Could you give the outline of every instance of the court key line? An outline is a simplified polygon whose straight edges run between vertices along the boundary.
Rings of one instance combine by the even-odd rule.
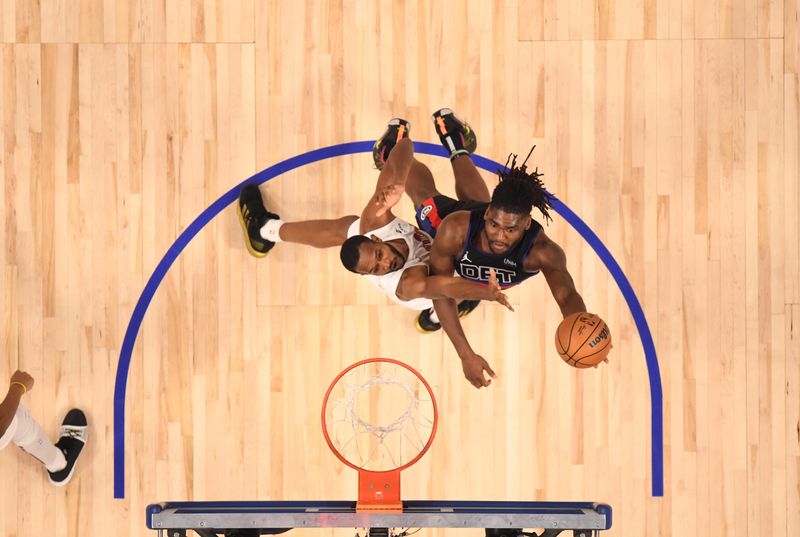
[[[125,475],[125,408],[127,381],[133,349],[145,314],[154,295],[165,275],[179,255],[200,230],[222,211],[238,199],[238,194],[243,185],[248,182],[264,183],[282,174],[311,163],[334,157],[372,151],[374,141],[364,141],[334,145],[310,151],[293,157],[271,166],[232,188],[201,213],[178,237],[155,268],[137,302],[126,330],[118,361],[114,395],[114,498],[124,498]],[[619,287],[629,307],[641,339],[648,371],[651,400],[651,426],[652,496],[663,496],[663,407],[661,378],[655,347],[647,321],[639,301],[630,283],[617,262],[600,239],[582,219],[557,198],[553,198],[552,208],[571,225],[589,244],[604,263]],[[414,150],[419,153],[443,157],[448,157],[442,146],[424,142],[414,142]],[[504,166],[496,162],[478,155],[471,155],[476,166],[494,174]]]

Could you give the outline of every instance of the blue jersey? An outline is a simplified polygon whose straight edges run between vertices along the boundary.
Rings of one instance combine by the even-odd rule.
[[[488,283],[489,269],[494,268],[499,285],[503,288],[511,287],[538,273],[540,271],[528,272],[524,271],[524,261],[533,246],[537,236],[542,226],[533,219],[530,227],[525,233],[520,241],[510,250],[502,254],[486,253],[478,249],[479,237],[485,225],[484,216],[485,209],[481,208],[470,212],[470,217],[466,240],[459,256],[456,260],[455,267],[457,273],[463,278],[480,283]]]

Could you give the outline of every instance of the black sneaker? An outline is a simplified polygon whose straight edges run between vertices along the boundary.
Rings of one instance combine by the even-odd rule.
[[[373,149],[373,160],[375,165],[378,170],[382,170],[388,158],[391,151],[398,141],[404,138],[408,138],[410,130],[410,123],[404,119],[398,118],[393,118],[388,123],[387,129],[375,143]]]
[[[48,472],[50,481],[53,485],[61,487],[66,485],[70,480],[74,471],[76,462],[88,438],[88,424],[85,415],[80,409],[74,408],[69,411],[63,420],[59,435],[59,439],[56,443],[55,446],[62,451],[66,460],[66,465],[64,469],[54,472]]]
[[[433,307],[420,312],[416,320],[415,324],[418,330],[423,333],[428,333],[437,331],[441,328],[441,324],[432,320],[431,316],[433,312]],[[475,309],[479,305],[480,301],[476,300],[464,300],[458,304],[457,309],[459,318],[465,317]]]
[[[247,249],[254,257],[264,257],[274,246],[274,242],[266,240],[261,237],[260,230],[269,219],[279,219],[278,215],[267,211],[262,198],[260,190],[256,184],[249,183],[241,189],[238,202],[238,210],[240,222],[244,231]]]
[[[433,312],[433,308],[429,308],[420,312],[420,313],[416,319],[415,325],[419,332],[424,333],[429,333],[437,331],[441,328],[441,324],[430,319]]]
[[[474,130],[465,122],[456,117],[452,110],[447,108],[442,108],[432,114],[432,119],[442,144],[448,152],[451,160],[461,155],[474,153],[477,147],[477,140]]]
[[[479,300],[464,300],[458,304],[457,310],[459,318],[464,318],[477,308],[480,302]]]

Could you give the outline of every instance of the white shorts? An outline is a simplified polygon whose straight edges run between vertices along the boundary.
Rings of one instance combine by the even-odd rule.
[[[0,439],[0,449],[5,448],[11,441],[16,431],[17,425],[17,419],[16,414],[10,424],[8,428],[5,432]]]

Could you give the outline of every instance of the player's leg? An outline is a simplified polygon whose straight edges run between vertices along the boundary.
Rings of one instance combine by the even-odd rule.
[[[428,167],[414,158],[405,184],[405,191],[412,201],[414,208],[418,209],[422,202],[439,194],[436,188],[433,177]],[[383,171],[386,162],[393,148],[400,139],[409,137],[411,125],[405,120],[400,118],[393,118],[389,122],[385,131],[375,142],[373,150],[373,160],[377,169]]]
[[[264,227],[274,228],[275,232],[271,230],[262,230],[262,234],[272,238],[274,242],[286,242],[303,244],[318,248],[340,247],[348,236],[348,230],[358,218],[354,214],[337,219],[328,219],[294,222],[269,223]]]
[[[35,421],[26,408],[20,405],[17,409],[14,420],[14,430],[11,439],[16,445],[44,464],[49,474],[50,482],[58,486],[63,486],[70,480],[76,462],[87,439],[88,426],[84,413],[78,409],[72,409],[63,420],[59,438],[55,445],[39,424]]]
[[[492,199],[485,181],[480,174],[472,159],[469,155],[461,155],[451,159],[451,165],[454,173],[456,194],[459,200],[466,201],[474,201],[487,203]]]
[[[456,194],[459,200],[468,200],[480,202],[490,202],[490,194],[487,186],[474,164],[470,155],[475,151],[477,144],[476,135],[470,125],[456,117],[451,109],[444,108],[435,112],[432,116],[436,131],[442,144],[448,152],[455,177],[455,186]]]
[[[63,453],[54,445],[39,423],[35,420],[24,406],[18,405],[12,425],[13,431],[11,437],[13,443],[41,462],[51,471],[60,470],[67,464]]]
[[[405,188],[406,193],[412,201],[414,208],[418,209],[423,202],[440,194],[437,189],[430,169],[424,164],[414,159],[411,166]]]
[[[458,119],[450,109],[444,108],[435,112],[432,117],[436,130],[442,144],[448,152],[455,177],[455,188],[458,201],[443,195],[434,200],[426,200],[424,206],[417,210],[417,221],[419,226],[434,236],[440,222],[448,215],[455,211],[472,209],[490,201],[490,194],[485,182],[472,161],[470,154],[475,151],[477,144],[475,133],[467,123]],[[416,326],[423,334],[439,330],[441,326],[433,308],[420,312],[416,320]],[[479,301],[465,301],[458,303],[459,317],[464,317],[470,313],[479,305]]]
[[[303,244],[318,248],[339,247],[346,239],[348,228],[359,217],[351,215],[336,219],[315,220],[298,222],[283,222],[278,215],[267,210],[257,184],[249,183],[241,191],[238,203],[240,221],[244,230],[247,248],[255,257],[264,257],[272,248],[276,242],[289,242]]]

